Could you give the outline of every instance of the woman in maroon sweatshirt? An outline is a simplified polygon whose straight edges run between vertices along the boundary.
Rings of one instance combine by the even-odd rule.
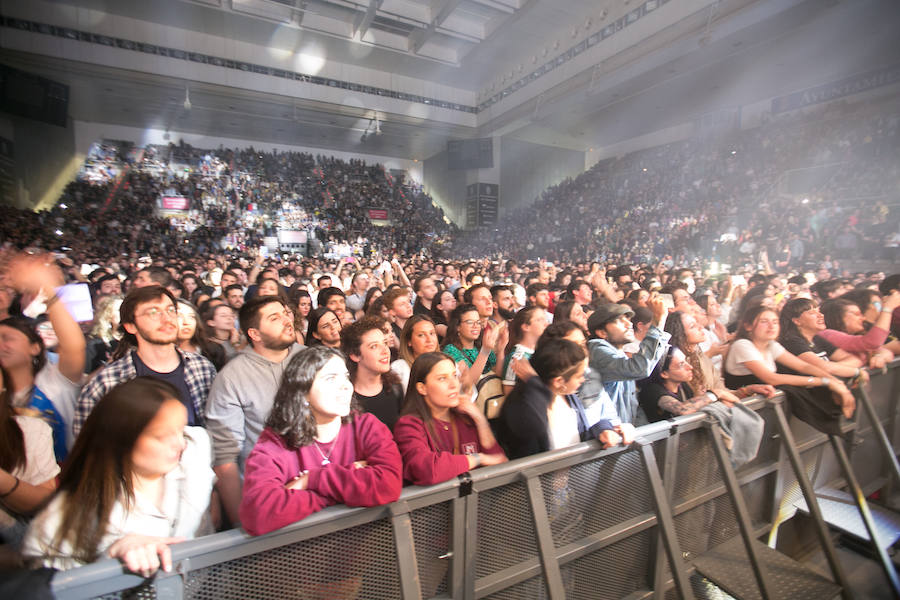
[[[301,351],[292,359],[285,370],[264,430],[246,462],[240,515],[243,528],[252,535],[261,535],[295,522],[327,506],[341,503],[351,506],[374,506],[396,501],[401,491],[401,457],[388,429],[374,415],[357,413],[352,405],[353,388],[342,353],[324,346],[315,346]]]
[[[451,479],[474,468],[506,462],[507,458],[494,437],[486,418],[468,398],[459,398],[460,383],[454,360],[441,352],[428,352],[417,357],[412,365],[402,415],[394,426],[394,437],[403,457],[403,475],[405,480],[416,485],[430,485]]]

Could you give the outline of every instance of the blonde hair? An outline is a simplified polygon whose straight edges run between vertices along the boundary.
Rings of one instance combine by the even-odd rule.
[[[96,310],[95,319],[95,323],[91,331],[91,335],[102,340],[104,343],[108,344],[115,340],[121,339],[122,335],[118,328],[118,324],[114,322],[119,318],[119,310],[123,300],[122,295],[103,297],[99,302]]]

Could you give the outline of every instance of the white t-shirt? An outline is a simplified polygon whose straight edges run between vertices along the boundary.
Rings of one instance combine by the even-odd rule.
[[[27,416],[16,416],[14,417],[22,432],[25,450],[26,464],[24,468],[18,467],[12,471],[12,475],[19,478],[23,482],[33,485],[38,485],[46,482],[56,477],[61,470],[56,462],[53,445],[52,431],[49,425],[41,419]],[[16,519],[6,511],[0,503],[0,529],[11,526]]]
[[[576,412],[572,409],[563,397],[556,395],[548,410],[549,430],[550,441],[553,449],[557,449],[567,447],[576,444],[580,442],[580,437],[578,429],[578,421]]]
[[[101,557],[113,543],[127,534],[138,534],[150,536],[174,536],[188,539],[214,533],[209,516],[210,496],[215,478],[211,465],[211,445],[207,431],[200,427],[185,427],[187,443],[179,464],[165,476],[165,488],[161,510],[151,501],[137,494],[129,512],[119,500],[113,507],[106,532],[97,548]],[[61,521],[65,494],[61,493],[33,520],[25,538],[22,550],[23,555],[42,559],[43,566],[64,569],[77,567],[81,564],[68,555],[72,550],[68,542],[62,544],[57,557],[47,558]]]
[[[74,443],[74,438],[72,430],[76,402],[82,387],[80,382],[72,382],[60,372],[57,366],[48,362],[36,375],[34,384],[45,394],[59,412],[66,426],[66,446],[70,451]]]
[[[766,352],[761,352],[749,339],[739,339],[732,343],[725,362],[725,369],[727,373],[738,376],[751,375],[751,371],[742,364],[749,361],[762,361],[770,371],[776,372],[776,359],[786,350],[776,341],[769,342]]]
[[[391,369],[400,379],[404,394],[407,390],[411,367],[404,359],[400,358],[391,363]]]

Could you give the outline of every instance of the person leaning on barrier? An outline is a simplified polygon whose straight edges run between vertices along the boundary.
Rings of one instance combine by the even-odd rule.
[[[416,485],[430,485],[445,481],[480,466],[499,464],[508,460],[496,440],[485,416],[469,399],[460,397],[460,383],[455,364],[448,355],[438,352],[427,352],[417,357],[412,365],[409,385],[402,414],[394,427],[394,437],[402,455],[404,480]]]
[[[212,470],[210,442],[205,430],[199,427],[187,427],[187,412],[175,387],[159,379],[141,376],[112,388],[91,411],[60,476],[59,489],[49,504],[33,521],[24,539],[23,554],[48,567],[67,569],[98,560],[105,555],[122,560],[127,568],[148,577],[161,566],[166,572],[171,570],[171,553],[169,545],[212,532],[209,507],[214,475]]]
[[[372,414],[358,412],[353,402],[353,389],[343,354],[321,345],[301,350],[290,362],[283,376],[264,430],[246,462],[240,521],[250,535],[261,535],[298,521],[328,506],[341,503],[351,506],[374,506],[396,501],[402,489],[402,461],[389,429]]]
[[[592,423],[585,409],[575,393],[583,381],[587,360],[585,350],[576,343],[565,339],[551,339],[539,342],[530,364],[537,375],[518,381],[504,403],[494,430],[508,457],[513,459],[572,445],[588,439],[598,438],[605,447],[630,442],[633,428],[621,426],[617,427],[609,420],[602,420]]]

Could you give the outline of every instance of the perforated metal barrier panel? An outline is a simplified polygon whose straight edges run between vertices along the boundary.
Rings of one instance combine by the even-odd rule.
[[[407,488],[397,504],[369,509],[330,508],[282,530],[256,539],[234,530],[174,546],[177,572],[147,581],[124,572],[118,562],[108,561],[59,574],[53,584],[60,599],[99,597],[115,598],[220,600],[232,598],[361,599],[477,598],[508,599],[562,598],[591,600],[650,597],[657,586],[665,598],[679,597],[664,549],[666,533],[646,460],[661,474],[663,499],[683,563],[677,570],[710,549],[739,537],[738,521],[701,414],[640,428],[641,447],[603,451],[593,442],[473,472],[470,487],[455,480],[427,488]],[[759,456],[736,472],[754,532],[765,533],[778,520],[792,516],[791,504],[801,496],[795,478],[784,462],[771,407],[758,399],[750,403],[767,422]],[[834,483],[840,477],[829,452],[821,452],[828,439],[800,422],[792,426],[808,476],[816,487]],[[895,447],[900,435],[898,369],[896,360],[887,374],[873,377],[870,398]],[[882,486],[886,480],[883,462],[867,440],[867,420],[860,416],[859,444],[852,447],[851,458],[863,487]],[[692,569],[682,589],[699,598],[725,599],[730,597]]]

